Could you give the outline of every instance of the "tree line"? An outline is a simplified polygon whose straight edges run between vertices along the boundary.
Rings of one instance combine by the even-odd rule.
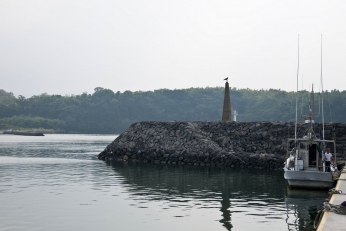
[[[13,129],[50,129],[56,132],[71,133],[90,133],[119,134],[134,122],[143,121],[221,121],[222,114],[224,91],[224,87],[179,89],[172,90],[162,89],[151,91],[136,91],[114,92],[109,89],[97,87],[92,94],[85,93],[78,95],[49,95],[45,93],[27,98],[21,96],[15,97],[12,93],[0,89],[0,130]],[[237,121],[295,121],[296,99],[298,103],[298,116],[309,113],[308,103],[310,99],[310,93],[306,91],[296,93],[273,89],[265,90],[237,89],[230,88],[232,110],[237,110]],[[333,90],[324,92],[322,98],[320,93],[314,93],[315,102],[314,107],[316,115],[320,115],[315,121],[321,121],[321,107],[323,98],[324,122],[345,122],[346,102],[346,91]]]

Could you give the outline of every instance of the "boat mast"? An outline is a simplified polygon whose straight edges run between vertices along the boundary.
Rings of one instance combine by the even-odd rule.
[[[309,126],[307,134],[309,139],[311,139],[315,138],[315,136],[313,126],[314,110],[314,95],[313,84],[312,87],[310,98],[309,113],[309,114],[307,118],[309,119]]]
[[[298,84],[299,68],[299,33],[298,35],[298,58],[297,73],[297,79],[296,86],[297,84],[296,100],[296,113],[295,128],[295,139],[297,139],[297,128],[298,112],[297,106],[298,102]]]
[[[322,102],[321,100],[322,104],[322,130],[323,140],[325,139],[324,128],[324,111],[323,96],[323,86],[322,71],[322,33],[321,35],[321,74],[320,72],[321,78],[321,83],[322,93],[321,98],[322,96]]]

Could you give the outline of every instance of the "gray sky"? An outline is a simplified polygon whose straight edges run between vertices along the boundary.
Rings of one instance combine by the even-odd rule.
[[[337,89],[346,90],[345,74],[346,70],[346,1],[292,0],[188,0],[17,0],[0,0],[0,88],[18,95],[29,97],[43,93],[64,95],[69,94],[93,93],[96,86],[118,91],[143,91],[166,88],[171,89],[224,86],[224,78],[229,77],[230,86],[238,88],[296,90],[298,37],[300,41],[300,73],[299,87],[309,90],[314,83],[315,89],[320,90],[321,56],[321,34],[323,34],[323,81],[325,90]]]

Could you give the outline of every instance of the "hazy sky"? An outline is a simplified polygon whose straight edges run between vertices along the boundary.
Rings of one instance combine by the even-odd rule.
[[[224,86],[224,78],[229,77],[230,86],[238,88],[296,90],[298,37],[300,41],[300,76],[299,84],[305,89],[310,89],[311,84],[315,84],[315,89],[320,89],[321,57],[321,34],[323,34],[323,78],[325,90],[337,89],[346,91],[346,2],[329,0],[209,0],[76,0],[0,0],[0,89],[29,97],[43,93],[64,95],[69,94],[93,93],[96,86],[118,91],[143,91],[166,88],[171,89]]]

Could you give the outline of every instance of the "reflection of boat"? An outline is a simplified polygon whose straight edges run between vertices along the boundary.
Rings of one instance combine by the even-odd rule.
[[[34,132],[19,131],[15,131],[11,129],[12,130],[7,130],[2,133],[5,134],[19,135],[28,136],[44,136],[44,134],[43,133],[34,131]]]
[[[328,197],[328,192],[325,190],[316,190],[312,191],[307,189],[295,189],[293,190],[289,188],[287,188],[285,195],[285,200],[286,204],[298,204],[300,203],[295,203],[296,201],[309,206],[317,206],[318,204],[322,204],[325,200],[326,197]]]
[[[313,222],[319,210],[328,194],[325,190],[317,190],[315,191],[298,189],[292,190],[288,188],[285,195],[286,213],[286,222],[289,230],[314,230],[313,226]]]
[[[284,176],[290,187],[319,188],[332,188],[334,183],[333,174],[337,172],[332,163],[330,169],[324,165],[323,151],[328,147],[336,153],[336,147],[335,140],[327,140],[318,138],[315,133],[313,126],[313,95],[313,89],[311,93],[309,112],[309,116],[304,116],[305,121],[308,125],[305,133],[302,138],[296,138],[288,139],[287,144],[287,153],[289,156],[286,161],[284,169]],[[336,162],[335,154],[334,157],[334,166]],[[290,152],[288,150],[292,148]]]

